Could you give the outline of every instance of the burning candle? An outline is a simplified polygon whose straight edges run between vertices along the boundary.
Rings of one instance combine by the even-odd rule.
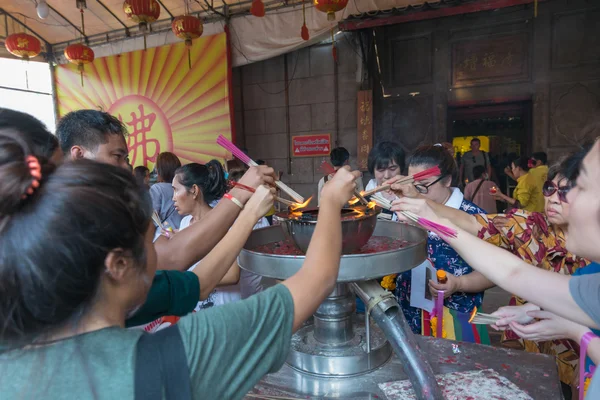
[[[497,193],[497,189],[494,185],[490,190],[491,195],[492,194],[496,194]]]

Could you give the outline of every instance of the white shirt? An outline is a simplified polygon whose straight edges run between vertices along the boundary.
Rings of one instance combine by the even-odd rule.
[[[204,304],[205,307],[209,302],[216,306],[221,305],[247,298],[254,294],[264,290],[261,282],[263,277],[241,269],[240,274],[240,279],[238,283],[234,285],[216,287],[206,300],[199,302],[196,311],[200,310]],[[180,230],[188,228],[193,217],[189,215],[182,219],[180,226]],[[253,229],[257,229],[270,226],[268,220],[263,217],[258,222]],[[189,269],[190,272],[200,263],[198,262]],[[216,206],[216,203],[211,203],[211,207]]]
[[[214,289],[206,300],[199,302],[195,310],[198,311],[204,307],[205,308],[210,302],[215,306],[221,305],[236,301],[241,300],[239,283],[235,285],[223,286]],[[193,216],[189,215],[182,219],[180,226],[180,231],[181,231],[189,227]],[[198,266],[200,262],[198,262],[188,269],[188,271],[193,271]]]

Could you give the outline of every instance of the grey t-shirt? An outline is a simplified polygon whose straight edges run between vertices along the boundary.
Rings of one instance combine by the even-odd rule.
[[[284,363],[290,346],[294,309],[293,300],[289,291],[284,285],[279,284],[246,300],[208,309],[182,318],[178,323],[188,360],[193,399],[241,399],[265,374],[277,371]],[[30,400],[45,399],[60,400],[64,399],[95,400],[133,399],[136,346],[139,338],[144,333],[140,330],[110,327],[25,351],[16,351],[0,354],[0,399]]]
[[[600,325],[600,273],[594,274],[575,276],[571,277],[569,284],[570,292],[574,300],[585,313],[598,325]],[[595,373],[587,392],[586,398],[593,399],[600,399],[600,373]]]
[[[152,201],[153,208],[158,214],[162,222],[167,222],[174,229],[179,229],[181,221],[183,217],[178,213],[174,206],[173,197],[173,189],[171,183],[160,182],[153,185],[150,189],[150,194]]]
[[[486,152],[481,151],[476,155],[470,151],[467,151],[463,156],[461,160],[464,170],[464,178],[468,178],[469,182],[474,182],[473,168],[477,165],[480,165],[485,167],[490,165],[489,157]]]

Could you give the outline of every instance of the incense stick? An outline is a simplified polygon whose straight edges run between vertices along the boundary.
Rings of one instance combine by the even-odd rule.
[[[241,161],[250,167],[254,167],[258,166],[258,164],[231,142],[222,135],[220,135],[217,140],[217,144],[224,148]],[[305,199],[303,197],[288,186],[279,180],[276,180],[275,183],[278,188],[287,194],[291,197],[298,203],[304,203]]]
[[[402,178],[395,182],[395,184],[405,185],[414,183],[416,181],[421,181],[428,178],[441,175],[441,172],[438,166],[436,166],[420,172],[413,175]],[[365,191],[361,194],[366,197],[382,191],[385,191],[391,189],[391,185],[387,184],[384,184],[368,191]]]
[[[411,212],[405,211],[400,212],[407,218],[412,221],[418,224],[423,228],[427,230],[435,233],[439,236],[443,236],[455,238],[457,236],[457,232],[455,230],[429,220],[425,218],[419,216]],[[385,209],[390,210],[392,206],[391,202],[383,197],[380,193],[373,194],[371,197],[376,204],[381,207]]]
[[[160,220],[160,218],[157,213],[155,209],[152,214],[152,219],[155,224],[156,224],[158,228],[162,228],[162,224]]]
[[[333,166],[326,161],[321,162],[321,170],[327,175],[333,175],[337,172]],[[368,201],[367,201],[362,193],[357,188],[354,190],[354,194],[363,205],[368,205]]]
[[[276,196],[275,195],[274,200],[291,207],[297,207],[299,204],[289,200],[281,198],[282,197]],[[237,182],[233,182],[233,187],[237,187],[241,189],[246,190],[252,193],[255,193],[255,189],[251,187],[241,184]]]

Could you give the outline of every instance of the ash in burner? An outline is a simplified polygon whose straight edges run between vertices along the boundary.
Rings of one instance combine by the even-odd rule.
[[[372,236],[367,243],[359,250],[350,254],[372,254],[387,251],[394,250],[405,247],[411,244],[411,243],[405,240],[392,238],[385,236]],[[279,255],[304,256],[304,253],[297,248],[293,242],[289,241],[279,241],[259,246],[251,250],[259,253]]]

